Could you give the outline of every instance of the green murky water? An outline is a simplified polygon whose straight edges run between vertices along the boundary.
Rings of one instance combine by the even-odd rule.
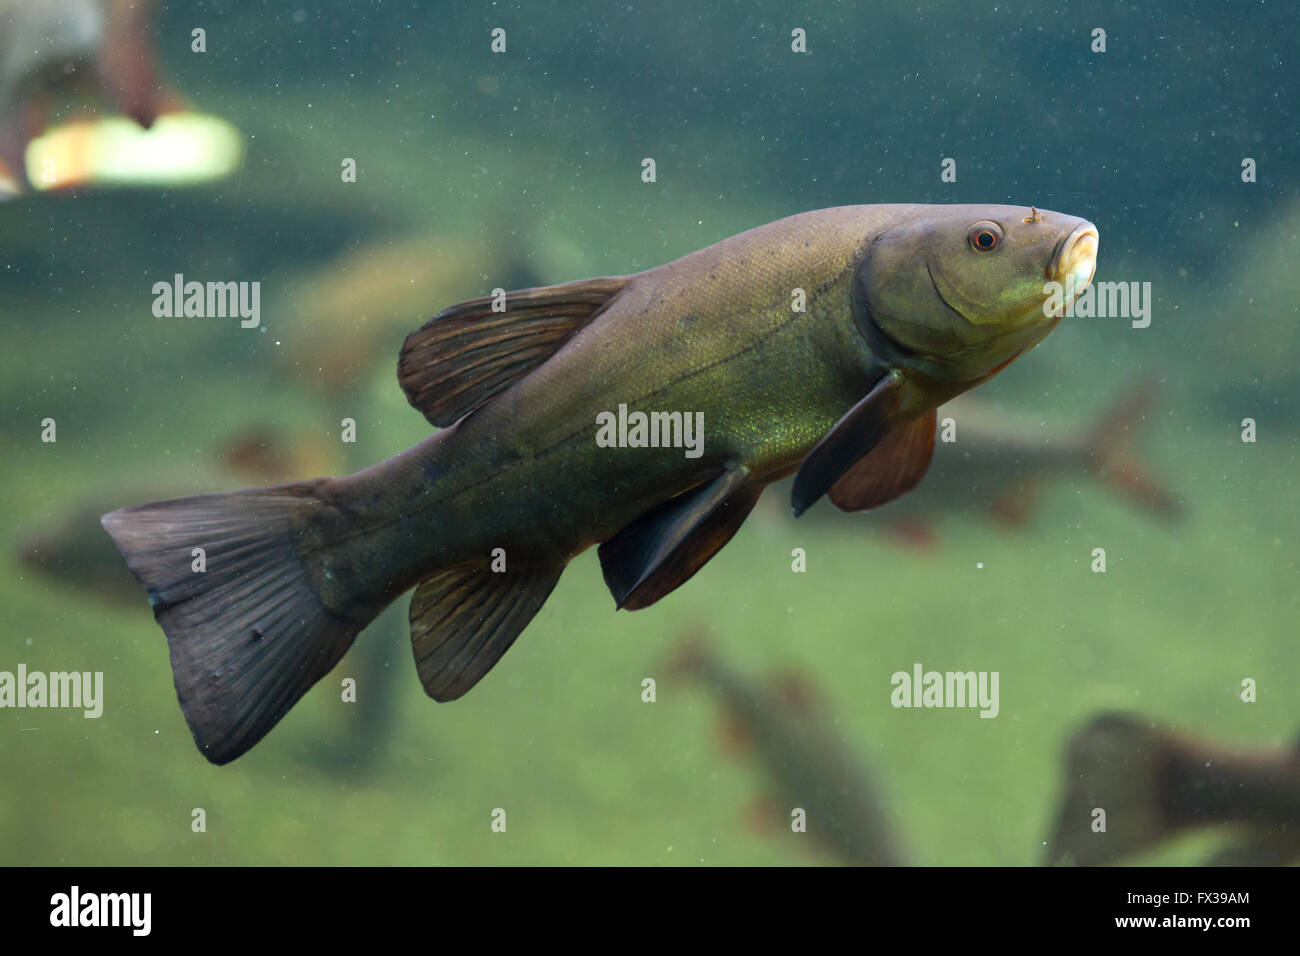
[[[722,4],[711,14],[674,0],[647,9],[589,4],[471,5],[467,13],[433,14],[418,4],[344,4],[295,12],[269,4],[169,3],[160,23],[164,71],[196,107],[241,129],[248,153],[232,177],[193,189],[97,189],[0,203],[0,457],[0,669],[102,671],[103,716],[55,710],[0,710],[0,859],[7,863],[801,864],[833,861],[783,825],[756,833],[748,809],[765,787],[754,760],[721,748],[718,707],[700,688],[670,680],[663,663],[686,630],[703,630],[730,664],[753,675],[794,668],[811,681],[879,785],[912,861],[930,864],[1038,864],[1063,785],[1063,741],[1099,710],[1126,710],[1223,742],[1288,747],[1298,731],[1296,420],[1300,391],[1296,75],[1283,69],[1297,39],[1294,17],[1282,3],[1241,10],[1213,4],[1102,5],[1090,20],[1011,2],[991,11],[943,1],[922,12],[840,2],[796,13],[779,4]],[[643,612],[614,612],[593,552],[576,559],[536,620],[481,686],[452,705],[427,700],[413,669],[400,602],[258,747],[229,767],[210,767],[196,751],[174,696],[164,638],[142,597],[123,604],[39,575],[18,556],[21,536],[96,499],[110,507],[251,483],[220,469],[217,450],[254,427],[271,433],[292,461],[348,471],[395,453],[428,434],[392,375],[402,338],[442,307],[503,284],[540,284],[645,269],[778,216],[823,206],[886,202],[1029,202],[1092,219],[1102,235],[1097,280],[1151,282],[1151,325],[1097,318],[1069,320],[980,394],[1048,422],[1086,423],[1137,380],[1161,383],[1137,445],[1186,508],[1181,523],[1159,523],[1087,478],[1043,482],[1026,523],[1008,530],[978,508],[937,520],[933,546],[919,553],[884,532],[888,512],[836,521],[828,502],[797,522],[782,502],[758,510],[731,544],[682,590]],[[892,708],[890,675],[913,666],[1000,672],[1000,714]],[[152,286],[173,276],[261,282],[261,321],[154,317]],[[1197,862],[1214,837],[1192,836],[1134,860]],[[207,28],[209,53],[190,53],[191,26]],[[358,422],[355,447],[338,441],[342,418]],[[357,704],[341,701],[342,678],[359,680]],[[507,52],[492,55],[490,30],[507,29]],[[1107,29],[1107,52],[1090,52],[1092,27]],[[808,54],[791,52],[791,29],[806,29]],[[343,159],[357,159],[357,182],[341,183]],[[658,701],[642,702],[644,678],[658,679]],[[940,180],[943,158],[956,159],[957,182]],[[643,158],[656,159],[657,182],[642,183]],[[792,549],[806,551],[807,572],[791,572]],[[507,832],[492,832],[493,809],[507,810]],[[1241,182],[1245,157],[1257,161],[1257,182]],[[1106,573],[1092,572],[1093,548],[1106,549]],[[57,442],[41,442],[43,419],[57,422]],[[1257,442],[1241,441],[1245,418],[1257,422]],[[1241,701],[1245,678],[1257,681],[1257,701]]]

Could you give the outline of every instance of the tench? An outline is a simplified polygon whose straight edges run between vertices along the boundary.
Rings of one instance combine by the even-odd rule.
[[[1183,502],[1147,467],[1135,442],[1140,423],[1146,418],[1155,388],[1148,382],[1132,388],[1109,407],[1090,427],[1085,428],[1022,413],[967,392],[937,410],[941,440],[948,422],[952,441],[936,441],[934,460],[914,491],[870,514],[872,528],[887,530],[903,541],[924,549],[936,541],[935,519],[960,513],[992,516],[1005,527],[1024,525],[1043,486],[1074,478],[1092,478],[1156,519],[1172,521],[1182,516]],[[759,506],[773,512],[780,508],[767,495]]]
[[[819,698],[815,689],[802,675],[787,673],[763,683],[753,681],[726,665],[700,637],[684,638],[669,665],[672,672],[697,679],[719,698],[728,715],[733,734],[753,748],[772,789],[768,822],[790,823],[790,813],[797,807],[806,813],[806,830],[822,849],[846,864],[864,866],[902,866],[904,859],[895,830],[868,769],[848,745],[837,728],[838,721]]]
[[[1134,387],[1112,404],[1090,427],[1081,428],[1022,414],[966,394],[939,409],[938,420],[952,419],[955,441],[939,444],[941,457],[914,494],[883,512],[889,518],[919,517],[922,511],[986,508],[1006,524],[1024,523],[1041,484],[1063,478],[1094,478],[1149,514],[1168,521],[1180,516],[1182,504],[1146,466],[1133,444],[1140,424],[1145,418],[1156,389],[1150,382]]]
[[[1055,829],[1048,843],[1047,863],[1106,864],[1200,828],[1218,827],[1229,839],[1208,865],[1282,865],[1300,856],[1300,747],[1254,749],[1203,739],[1134,715],[1104,713],[1073,735],[1068,747],[1065,790]],[[1097,809],[1105,810],[1105,831],[1097,832]]]
[[[404,453],[350,476],[152,503],[107,514],[102,523],[145,588],[168,640],[179,702],[201,751],[214,763],[227,763],[250,748],[339,660],[361,628],[412,586],[411,634],[420,680],[436,701],[457,699],[485,675],[537,613],[573,556],[598,543],[603,574],[619,608],[646,608],[690,578],[733,536],[766,485],[792,473],[796,516],[826,494],[845,511],[874,507],[914,487],[931,459],[937,406],[987,379],[1050,333],[1065,309],[1050,281],[1077,295],[1093,278],[1098,233],[1088,220],[1029,207],[989,205],[863,205],[807,212],[758,227],[652,270],[474,299],[446,309],[407,338],[399,359],[398,377],[410,403],[441,429]]]

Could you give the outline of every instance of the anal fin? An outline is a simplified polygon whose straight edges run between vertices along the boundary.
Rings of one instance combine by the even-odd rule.
[[[416,589],[410,608],[411,637],[418,673],[428,695],[438,701],[454,700],[468,691],[493,667],[539,610],[558,581],[564,567],[521,567],[494,573],[485,563],[455,567],[427,576]]]
[[[598,547],[604,578],[619,607],[634,610],[649,606],[687,581],[731,539],[757,502],[762,486],[746,485],[750,472],[743,465],[732,464],[712,482],[671,499],[654,508]]]

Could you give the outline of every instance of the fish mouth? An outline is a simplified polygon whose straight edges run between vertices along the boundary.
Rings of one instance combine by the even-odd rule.
[[[1083,221],[1062,240],[1046,271],[1048,277],[1062,286],[1064,291],[1063,308],[1067,308],[1084,289],[1090,284],[1095,273],[1099,234],[1092,222]]]

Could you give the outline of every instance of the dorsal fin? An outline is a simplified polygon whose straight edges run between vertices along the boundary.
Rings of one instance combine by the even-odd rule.
[[[493,297],[483,297],[452,305],[407,337],[399,358],[398,379],[411,405],[422,412],[432,424],[445,428],[480,406],[546,360],[601,311],[624,286],[630,277],[607,277],[506,293],[504,313],[492,311]]]

